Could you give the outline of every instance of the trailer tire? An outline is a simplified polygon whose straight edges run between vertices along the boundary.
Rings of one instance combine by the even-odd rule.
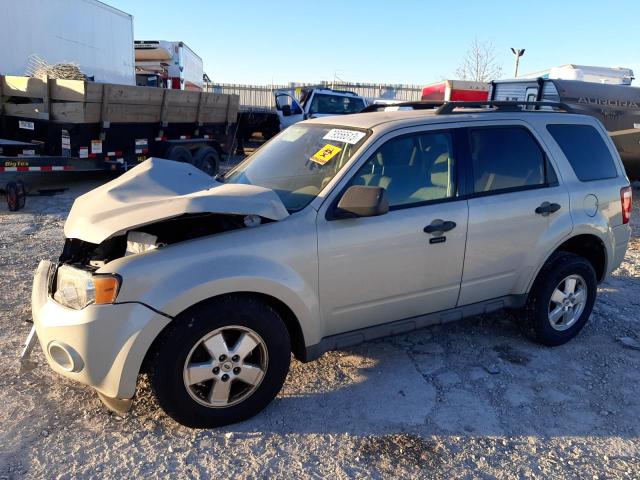
[[[19,210],[18,188],[16,183],[12,181],[7,183],[5,190],[6,190],[6,199],[9,212],[10,211],[15,211]]]
[[[201,147],[198,149],[193,157],[193,162],[194,166],[211,176],[215,176],[219,172],[220,158],[220,154],[215,148],[206,146],[208,147]]]
[[[16,181],[18,200],[18,210],[24,208],[24,207],[26,203],[26,188],[24,183],[21,179]]]
[[[172,146],[167,150],[166,155],[167,159],[179,162],[189,163],[193,164],[193,158],[190,151],[186,148],[181,146]]]

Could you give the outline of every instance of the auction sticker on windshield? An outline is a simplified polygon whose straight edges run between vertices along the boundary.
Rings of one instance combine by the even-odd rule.
[[[342,150],[341,148],[330,144],[327,144],[319,150],[309,159],[314,162],[323,165],[329,161]]]
[[[322,138],[325,140],[329,140],[351,144],[355,144],[359,142],[366,134],[364,132],[352,130],[340,129],[332,129]]]

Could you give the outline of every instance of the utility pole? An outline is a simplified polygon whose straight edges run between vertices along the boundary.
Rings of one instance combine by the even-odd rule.
[[[515,79],[518,75],[519,61],[521,56],[523,56],[525,52],[525,49],[517,49],[511,48],[512,53],[515,55],[515,68],[514,77]]]

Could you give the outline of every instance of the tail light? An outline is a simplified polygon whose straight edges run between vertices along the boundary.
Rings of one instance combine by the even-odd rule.
[[[632,188],[629,186],[621,189],[620,194],[621,199],[622,215],[622,223],[625,224],[629,223],[631,215],[632,207]]]

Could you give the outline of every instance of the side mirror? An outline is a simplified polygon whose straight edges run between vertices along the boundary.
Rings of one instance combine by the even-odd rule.
[[[377,216],[385,214],[389,211],[389,204],[386,190],[380,187],[362,186],[355,185],[348,188],[342,196],[338,204],[335,214],[336,218],[355,217],[364,217]]]
[[[287,104],[282,106],[282,112],[283,116],[291,116],[291,114],[292,114],[290,105]]]

